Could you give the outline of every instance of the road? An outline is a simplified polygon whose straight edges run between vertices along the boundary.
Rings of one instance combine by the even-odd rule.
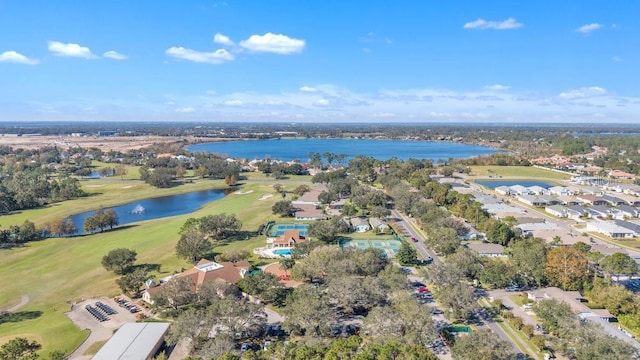
[[[395,209],[391,211],[391,216],[395,218],[397,226],[409,237],[415,237],[418,241],[413,243],[419,254],[424,258],[430,257],[433,258],[433,263],[441,263],[442,261],[432,250],[427,247],[424,241],[424,237],[420,234],[418,232],[412,224],[412,220]],[[512,340],[493,320],[486,311],[481,310],[479,315],[480,315],[484,324],[492,331],[497,334],[499,338],[511,344],[515,353],[521,353],[519,347]]]

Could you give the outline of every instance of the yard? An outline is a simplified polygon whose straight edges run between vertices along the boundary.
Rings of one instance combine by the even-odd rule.
[[[549,170],[538,168],[531,166],[471,166],[471,175],[477,177],[486,177],[495,178],[499,177],[506,178],[516,178],[539,179],[564,180],[570,179],[570,175],[565,174]]]

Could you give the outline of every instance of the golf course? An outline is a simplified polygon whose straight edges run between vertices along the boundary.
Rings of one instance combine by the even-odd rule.
[[[42,355],[54,350],[60,350],[69,353],[84,341],[89,334],[78,329],[64,314],[69,309],[72,302],[99,296],[113,296],[119,294],[120,290],[115,282],[117,275],[102,268],[101,260],[111,249],[128,248],[137,251],[137,264],[148,264],[160,267],[154,274],[158,277],[168,276],[192,265],[175,255],[175,246],[179,238],[178,231],[187,218],[222,213],[233,213],[243,222],[242,230],[253,232],[268,219],[279,220],[270,209],[280,196],[262,197],[274,193],[273,184],[280,183],[287,191],[308,180],[309,176],[277,181],[257,174],[254,180],[251,175],[222,199],[208,203],[193,213],[124,225],[105,232],[79,236],[46,239],[41,241],[28,243],[21,247],[0,250],[0,309],[4,310],[19,303],[23,294],[29,297],[28,303],[14,312],[0,318],[0,344],[19,336],[42,343]],[[229,188],[222,180],[194,179],[181,185],[166,189],[158,189],[132,178],[109,177],[105,178],[82,180],[82,188],[89,196],[54,204],[41,208],[19,212],[1,217],[0,224],[4,227],[20,224],[28,220],[40,226],[49,221],[86,211],[101,209],[142,199],[212,189],[224,189]],[[249,250],[264,245],[264,236],[248,237],[239,240],[215,243],[214,251],[218,253],[230,250]]]

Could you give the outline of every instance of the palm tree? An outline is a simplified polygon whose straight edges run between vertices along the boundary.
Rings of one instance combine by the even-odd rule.
[[[288,272],[295,264],[295,260],[291,258],[284,258],[279,261],[280,266],[279,267],[280,269],[285,271],[286,274],[288,274]]]

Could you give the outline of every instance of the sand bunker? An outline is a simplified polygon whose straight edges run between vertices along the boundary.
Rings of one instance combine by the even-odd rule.
[[[269,198],[273,196],[273,194],[267,193],[268,194],[264,194],[257,200],[264,200]]]

